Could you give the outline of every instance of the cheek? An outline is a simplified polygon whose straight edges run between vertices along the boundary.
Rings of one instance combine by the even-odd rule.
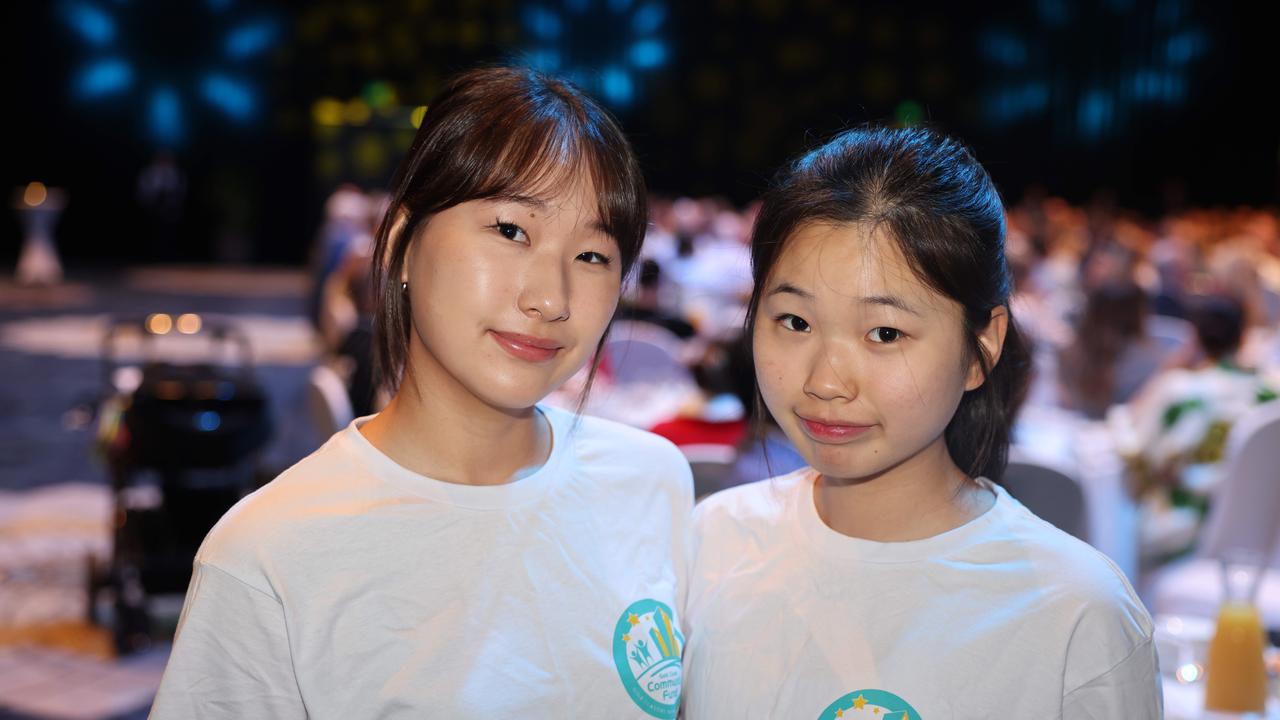
[[[791,386],[793,379],[788,376],[788,370],[794,367],[794,363],[787,362],[785,358],[780,357],[767,342],[757,342],[755,356],[757,382],[762,396],[767,406],[772,408],[784,398],[792,392]]]
[[[887,407],[910,408],[920,410],[948,406],[963,393],[965,372],[948,359],[919,354],[912,356],[900,356],[888,359],[873,373],[876,378],[875,390]]]

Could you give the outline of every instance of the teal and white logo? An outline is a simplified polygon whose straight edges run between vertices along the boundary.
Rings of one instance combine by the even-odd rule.
[[[905,701],[893,694],[882,690],[864,689],[847,694],[834,702],[819,716],[819,720],[843,720],[847,718],[855,720],[921,720],[921,716]]]
[[[680,657],[684,640],[671,609],[663,603],[652,599],[644,599],[631,603],[616,624],[613,641],[613,655],[622,684],[634,702],[649,715],[666,720],[675,719],[678,710],[683,675]]]

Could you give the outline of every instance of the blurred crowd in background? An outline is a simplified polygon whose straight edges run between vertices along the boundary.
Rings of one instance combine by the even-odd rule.
[[[1023,407],[1105,424],[1125,467],[1125,488],[1142,509],[1140,557],[1161,561],[1193,546],[1232,424],[1253,407],[1275,398],[1280,378],[1280,216],[1271,208],[1196,208],[1152,219],[1115,206],[1104,197],[1084,207],[1033,190],[1008,209],[1007,247],[1013,286],[1013,314],[1034,343],[1034,376]],[[663,434],[683,449],[693,465],[699,494],[795,469],[801,460],[756,404],[749,344],[741,333],[751,286],[750,235],[757,204],[737,207],[722,198],[653,197],[649,201],[651,224],[637,272],[630,278],[586,410]],[[372,378],[371,316],[374,300],[368,278],[372,237],[386,209],[386,197],[345,185],[332,194],[313,254],[313,319],[328,351],[326,369],[346,390],[354,417],[376,411],[384,401]],[[556,401],[575,408],[585,383],[585,372],[559,392]]]

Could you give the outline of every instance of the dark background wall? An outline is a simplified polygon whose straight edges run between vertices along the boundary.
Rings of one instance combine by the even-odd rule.
[[[524,61],[570,76],[610,103],[633,139],[654,192],[725,196],[739,204],[754,199],[775,167],[799,150],[845,127],[866,122],[928,122],[968,140],[1011,201],[1033,186],[1082,202],[1101,194],[1153,216],[1182,205],[1275,204],[1280,196],[1280,122],[1276,114],[1276,3],[1214,3],[1185,0],[1043,0],[995,4],[926,2],[573,0],[462,2],[324,0],[297,4],[236,0],[59,0],[9,5],[4,23],[10,94],[4,180],[11,189],[36,179],[68,190],[70,201],[57,232],[64,259],[73,267],[157,260],[302,262],[328,193],[342,179],[373,189],[385,182],[413,131],[411,117],[451,73],[480,63]],[[148,240],[134,192],[138,175],[162,147],[173,150],[189,186],[180,234],[160,249]],[[1,226],[0,261],[16,257],[19,231],[12,215]],[[88,75],[106,66],[95,93]]]

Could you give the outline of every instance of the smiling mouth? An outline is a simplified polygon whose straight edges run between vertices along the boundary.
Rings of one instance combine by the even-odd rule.
[[[870,425],[859,425],[821,421],[797,416],[801,420],[801,424],[807,435],[816,441],[826,443],[841,443],[851,441],[861,436],[874,427]]]
[[[531,362],[544,362],[554,358],[563,347],[559,342],[547,338],[490,330],[489,334],[500,347],[515,358]]]

